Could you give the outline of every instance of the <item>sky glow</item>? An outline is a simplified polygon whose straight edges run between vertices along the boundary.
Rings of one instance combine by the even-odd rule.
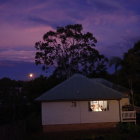
[[[121,56],[122,58],[123,53],[133,46],[134,42],[138,41],[140,38],[140,1],[138,0],[103,0],[35,0],[31,1],[27,0],[0,0],[0,68],[3,68],[3,62],[6,66],[7,60],[10,63],[9,61],[17,61],[21,63],[25,62],[28,63],[33,63],[34,61],[35,50],[34,45],[36,41],[42,40],[42,37],[47,31],[56,29],[56,27],[65,25],[69,24],[73,24],[77,23],[82,24],[85,32],[92,32],[97,39],[98,43],[97,42],[96,48],[102,53],[108,57],[115,56]],[[15,65],[11,66],[14,67]]]

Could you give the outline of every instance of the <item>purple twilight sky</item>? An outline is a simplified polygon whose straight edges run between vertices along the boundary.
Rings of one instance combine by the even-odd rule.
[[[99,51],[108,57],[114,56],[118,56],[122,57],[123,53],[133,46],[134,42],[138,41],[140,38],[140,0],[0,0],[0,78],[5,77],[9,77],[13,79],[27,80],[27,74],[31,72],[35,73],[37,76],[43,73],[39,67],[35,66],[34,61],[35,52],[34,43],[42,39],[43,34],[50,30],[54,30],[59,26],[63,26],[69,24],[74,24],[78,23],[82,24],[85,32],[87,31],[92,32],[95,37],[97,38],[98,42],[96,46]]]

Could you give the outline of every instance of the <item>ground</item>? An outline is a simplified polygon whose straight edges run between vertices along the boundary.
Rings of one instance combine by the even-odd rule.
[[[139,140],[140,138],[140,127],[137,125],[130,125],[132,124],[124,125],[121,124],[115,129],[98,130],[86,131],[68,132],[46,133],[39,133],[31,136],[30,139],[31,140],[133,140]]]

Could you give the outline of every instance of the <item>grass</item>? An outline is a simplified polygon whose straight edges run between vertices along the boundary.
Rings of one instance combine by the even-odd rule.
[[[119,127],[118,125],[118,128],[112,130],[98,131],[86,131],[70,132],[48,133],[42,133],[34,134],[30,136],[25,140],[133,140],[139,140],[140,138],[140,130],[139,126],[129,125],[128,127],[127,125],[125,126],[122,124],[121,123]]]

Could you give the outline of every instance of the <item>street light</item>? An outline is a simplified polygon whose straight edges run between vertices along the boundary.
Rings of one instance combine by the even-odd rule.
[[[33,73],[29,73],[28,76],[31,80],[32,79],[34,78],[34,74]]]

